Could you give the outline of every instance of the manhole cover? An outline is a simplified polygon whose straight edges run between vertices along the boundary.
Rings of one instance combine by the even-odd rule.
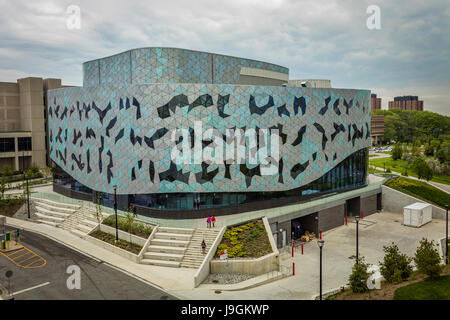
[[[223,292],[219,290],[216,290],[215,293],[217,294],[221,294]]]

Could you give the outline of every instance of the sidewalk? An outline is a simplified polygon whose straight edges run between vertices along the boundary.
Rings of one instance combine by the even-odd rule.
[[[7,217],[7,224],[10,226],[38,233],[67,246],[74,250],[89,256],[93,259],[98,260],[111,265],[157,286],[161,289],[168,291],[175,290],[191,290],[193,287],[193,280],[196,269],[182,268],[168,268],[139,264],[130,261],[107,250],[103,249],[64,230],[44,224],[38,224],[33,222]]]

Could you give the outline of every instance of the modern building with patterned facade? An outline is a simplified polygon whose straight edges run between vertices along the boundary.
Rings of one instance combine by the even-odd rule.
[[[136,204],[138,213],[153,216],[184,218],[235,213],[280,206],[367,186],[367,148],[371,145],[370,122],[370,91],[355,89],[313,88],[301,87],[289,82],[289,70],[285,67],[254,60],[174,48],[143,48],[84,63],[83,87],[49,90],[48,97],[50,156],[58,168],[55,178],[54,190],[73,197],[96,199],[95,192],[102,192],[106,204],[112,204],[113,194],[117,194],[119,207],[126,208],[131,204]],[[183,161],[176,161],[174,154],[183,155]],[[254,145],[250,142],[252,133],[256,137]],[[195,210],[196,202],[200,202],[200,210]],[[203,155],[196,158],[197,151]]]

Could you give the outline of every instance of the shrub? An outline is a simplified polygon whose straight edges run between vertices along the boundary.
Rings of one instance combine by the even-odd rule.
[[[397,245],[393,243],[389,246],[383,246],[384,256],[383,262],[379,262],[380,266],[380,271],[385,280],[391,283],[398,283],[408,278],[412,272],[412,264],[411,266],[412,259],[405,254],[401,253]]]
[[[432,179],[433,175],[433,171],[428,165],[424,159],[420,157],[416,157],[412,163],[411,167],[416,171],[419,179],[425,178],[427,181]]]
[[[440,162],[440,163],[444,163],[446,161],[446,157],[445,153],[443,149],[441,149],[437,151],[435,155],[436,157]]]
[[[33,175],[38,173],[40,172],[40,168],[35,164],[34,163],[30,169]]]
[[[401,144],[396,144],[393,150],[392,151],[392,158],[395,162],[395,160],[401,159],[402,155],[402,149],[400,145]]]
[[[11,166],[10,165],[6,165],[4,166],[3,167],[3,175],[8,176],[9,176],[13,175],[13,171]]]
[[[434,149],[432,145],[426,144],[425,147],[424,154],[428,156],[433,156],[434,154]]]
[[[369,264],[364,263],[364,257],[360,257],[359,259],[359,263],[355,263],[352,269],[352,272],[349,277],[349,284],[352,291],[352,292],[357,293],[363,293],[368,291],[368,289],[367,282],[371,274],[368,271]]]
[[[390,167],[387,167],[386,169],[386,173],[391,173],[392,172]]]
[[[440,256],[438,250],[434,247],[435,245],[434,241],[429,241],[424,237],[420,242],[415,254],[414,261],[419,271],[425,274],[431,278],[435,278],[439,277],[442,271],[442,267],[440,264]]]

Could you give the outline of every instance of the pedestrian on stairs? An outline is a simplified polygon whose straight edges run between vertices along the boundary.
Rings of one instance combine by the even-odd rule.
[[[208,217],[207,220],[207,228],[211,228],[211,217]]]
[[[204,238],[201,245],[202,249],[202,253],[205,254],[206,244]]]
[[[213,215],[211,218],[211,219],[213,226],[214,227],[215,227],[215,223],[216,219]]]

